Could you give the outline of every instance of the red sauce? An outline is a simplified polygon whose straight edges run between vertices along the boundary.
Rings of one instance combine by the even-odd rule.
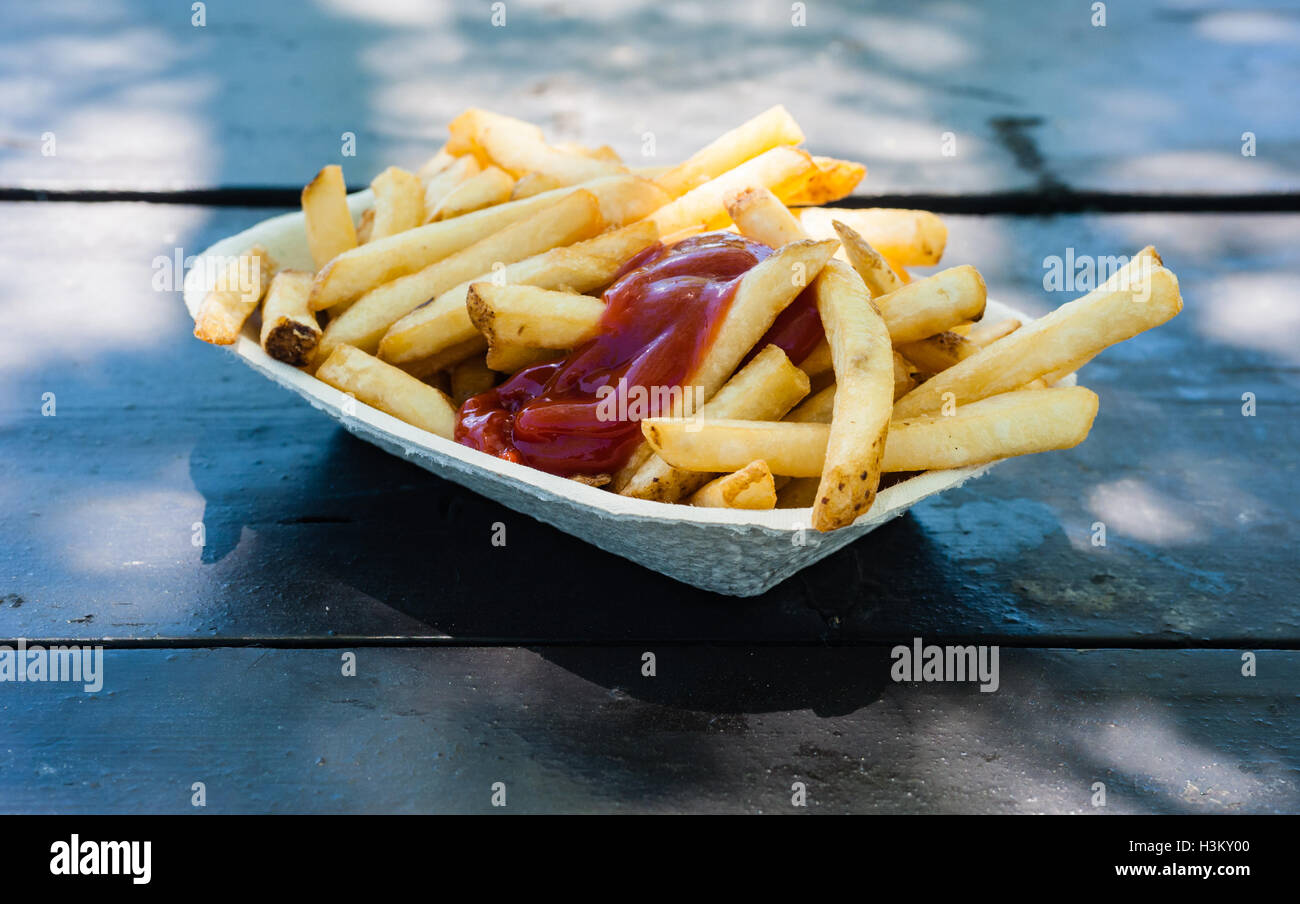
[[[610,391],[632,397],[634,386],[650,390],[682,386],[697,369],[727,311],[741,275],[772,253],[772,249],[732,233],[722,232],[689,237],[667,249],[656,246],[634,259],[604,295],[606,304],[599,335],[560,361],[525,368],[496,388],[467,400],[459,411],[455,441],[496,456],[563,476],[611,473],[624,464],[642,440],[635,404],[627,404],[620,417],[610,417]]]

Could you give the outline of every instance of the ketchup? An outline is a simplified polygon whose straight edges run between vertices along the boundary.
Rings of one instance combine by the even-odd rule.
[[[635,403],[619,406],[610,394],[635,395],[638,387],[652,398],[665,388],[680,387],[694,374],[715,337],[742,275],[773,252],[769,247],[726,231],[689,237],[668,248],[656,245],[634,258],[604,295],[606,305],[597,337],[574,350],[565,359],[525,368],[496,388],[467,400],[459,411],[455,441],[496,456],[564,476],[612,473],[625,463],[642,440],[638,419],[646,414],[669,414],[667,410],[640,411]],[[696,401],[687,391],[687,404]]]

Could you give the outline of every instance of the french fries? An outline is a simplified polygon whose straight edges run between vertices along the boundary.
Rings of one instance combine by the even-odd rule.
[[[194,335],[205,342],[223,345],[233,344],[237,340],[245,322],[255,309],[269,285],[273,263],[264,247],[255,245],[242,254],[230,259],[216,278],[215,283],[202,302],[197,313]]]
[[[771,420],[779,419],[809,392],[808,376],[792,364],[780,348],[769,345],[742,368],[711,398],[692,415],[709,418]],[[674,468],[656,456],[646,454],[621,488],[622,495],[664,502],[676,502],[706,483],[709,476]]]
[[[301,199],[308,246],[317,270],[321,269],[336,256],[357,246],[356,230],[347,203],[347,194],[341,168],[337,165],[328,165],[302,190]]]
[[[351,394],[359,400],[419,428],[450,440],[454,434],[457,409],[441,391],[400,370],[350,346],[337,346],[316,371],[317,378],[343,392]]]
[[[777,500],[774,476],[764,461],[755,461],[738,471],[716,478],[691,495],[689,503],[694,506],[759,510],[774,508]]]
[[[799,186],[816,167],[808,153],[789,147],[781,146],[773,148],[702,184],[660,208],[650,215],[662,234],[667,235],[701,224],[707,229],[724,227],[730,221],[725,206],[726,200],[737,192],[747,188],[767,187],[779,196],[791,185]]]
[[[489,166],[449,190],[427,213],[428,222],[448,219],[501,203],[511,198],[515,185],[515,180],[503,170],[495,166]]]
[[[543,289],[526,285],[495,285],[489,282],[470,284],[466,301],[467,310],[474,327],[485,336],[491,346],[513,345],[541,349],[571,349],[596,335],[605,307],[603,300],[589,296]]]
[[[651,222],[632,225],[568,247],[558,248],[507,266],[493,273],[482,273],[417,308],[393,324],[380,342],[379,353],[381,358],[398,364],[429,357],[478,335],[468,315],[466,304],[470,283],[497,280],[503,285],[520,284],[558,290],[570,289],[585,293],[606,286],[620,270],[626,260],[656,241],[657,233]]]
[[[1106,284],[978,351],[972,356],[926,381],[895,403],[894,417],[913,417],[939,410],[947,397],[959,407],[1019,387],[1081,359],[1085,359],[1118,342],[1165,322],[1182,310],[1177,278],[1162,266],[1145,273],[1138,267],[1128,285],[1118,289]]]
[[[953,416],[894,419],[890,424],[881,466],[883,472],[915,471],[975,466],[1008,457],[1075,447],[1087,436],[1097,410],[1097,396],[1090,390],[1078,386],[1010,392],[964,406]],[[824,471],[832,426],[816,423],[659,418],[642,420],[643,433],[657,453],[676,468],[704,472],[735,471],[754,460],[765,460],[773,474],[795,477],[817,477]]]
[[[310,361],[322,335],[321,329],[308,305],[308,299],[313,278],[312,272],[296,270],[280,270],[272,280],[263,305],[260,341],[263,348],[271,357],[295,366],[303,366]]]
[[[428,224],[381,240],[375,240],[338,256],[319,272],[312,290],[311,305],[314,310],[330,309],[339,304],[349,302],[377,286],[430,265],[520,220],[527,218],[576,190],[586,190],[596,197],[605,223],[617,226],[641,219],[662,204],[666,196],[653,183],[635,176],[617,176],[596,180],[575,188],[563,188],[522,200],[505,203],[451,219]]]
[[[871,507],[876,491],[893,402],[894,362],[889,332],[861,277],[848,265],[833,259],[823,268],[814,285],[815,301],[830,343],[837,387],[824,466],[812,517],[812,526],[821,532],[850,524]]]
[[[589,192],[579,189],[523,220],[518,221],[421,270],[396,279],[366,293],[329,324],[321,343],[321,355],[327,355],[335,345],[349,344],[368,352],[375,351],[384,335],[393,324],[425,302],[474,277],[489,271],[495,266],[504,266],[562,245],[593,236],[605,225],[596,198]],[[470,326],[467,315],[463,324]]]
[[[231,261],[196,310],[195,336],[216,344],[234,343],[263,298],[260,340],[264,351],[375,408],[450,441],[467,399],[504,437],[483,438],[467,420],[460,441],[627,497],[741,511],[806,507],[810,525],[821,532],[846,527],[872,508],[883,473],[974,467],[1012,456],[1073,447],[1086,437],[1097,412],[1097,396],[1085,388],[1053,385],[1110,345],[1164,322],[1182,309],[1177,280],[1149,246],[1098,288],[1035,322],[985,319],[987,288],[977,269],[965,264],[914,278],[907,268],[939,265],[948,239],[944,223],[929,211],[829,207],[854,190],[867,171],[859,162],[810,155],[791,115],[779,105],[736,127],[674,166],[628,167],[610,147],[548,142],[539,127],[482,109],[467,110],[450,123],[447,143],[414,172],[390,166],[371,181],[374,202],[353,225],[340,167],[327,165],[301,193],[306,252],[287,247],[281,272],[258,245]],[[821,319],[802,309],[772,326],[800,293]],[[722,228],[745,236],[686,242],[687,238]],[[513,377],[530,366],[551,360],[562,366]],[[780,345],[805,355],[793,363]]]
[[[937,216],[927,211],[882,208],[860,209],[809,207],[796,211],[804,230],[813,238],[831,238],[836,236],[833,223],[837,220],[851,228],[890,262],[904,266],[932,266],[939,263],[946,245],[947,229]]]
[[[421,181],[414,174],[396,167],[389,167],[372,181],[371,186],[374,196],[374,205],[371,225],[366,241],[383,238],[417,227],[422,222],[423,204]]]
[[[656,176],[654,181],[672,197],[679,197],[707,182],[776,147],[801,144],[805,135],[782,105],[773,107],[720,137],[682,163]]]

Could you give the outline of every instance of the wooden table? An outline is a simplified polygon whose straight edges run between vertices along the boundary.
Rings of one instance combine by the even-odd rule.
[[[809,810],[862,812],[1088,812],[1098,780],[1113,812],[1268,812],[1300,809],[1297,474],[1300,306],[1300,124],[1291,95],[1300,73],[1300,15],[1267,5],[1110,4],[1106,26],[1092,26],[1088,5],[918,3],[904,11],[819,1],[795,27],[788,4],[509,4],[502,28],[482,4],[432,5],[208,3],[202,28],[187,5],[154,1],[109,8],[47,3],[5,17],[0,46],[0,639],[105,645],[105,686],[95,695],[65,684],[0,684],[0,809],[19,811],[191,811],[192,783],[205,782],[208,811],[489,811],[493,782],[506,782],[509,810],[791,811],[791,783],[806,783]],[[341,162],[356,186],[389,163],[417,165],[455,111],[475,103],[530,117],[559,139],[611,144],[627,157],[672,161],[774,101],[789,105],[819,151],[865,159],[871,172],[855,204],[931,205],[950,213],[947,263],[976,263],[995,297],[1038,314],[1071,297],[1043,291],[1043,261],[1054,254],[1116,255],[1153,243],[1180,278],[1187,309],[1167,327],[1107,352],[1081,375],[1102,397],[1094,435],[1077,450],[1015,461],[934,500],[752,601],[711,596],[629,564],[369,447],[220,351],[197,344],[177,292],[157,287],[158,259],[188,254],[294,204],[299,186],[324,162]],[[891,682],[889,648],[913,638],[1000,646],[1001,688]],[[510,528],[506,550],[487,541],[494,521]],[[341,133],[356,135],[356,158],[339,158]],[[1242,677],[1242,652],[1257,655],[1258,677]],[[645,651],[657,654],[657,676],[640,675]],[[1095,521],[1107,524],[1106,547],[1089,542]],[[344,653],[356,654],[357,677],[340,674]]]

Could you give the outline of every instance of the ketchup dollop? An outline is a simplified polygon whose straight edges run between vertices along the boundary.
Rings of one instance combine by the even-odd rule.
[[[772,253],[772,248],[726,231],[689,237],[667,248],[656,244],[631,260],[604,295],[606,305],[597,337],[571,352],[565,359],[523,369],[496,388],[466,400],[458,415],[455,441],[502,458],[562,476],[610,474],[625,464],[642,440],[637,404],[611,404],[610,393],[635,396],[638,387],[653,394],[665,388],[684,386],[699,366],[727,312],[741,276]],[[823,332],[807,291],[779,317],[757,348],[774,341],[797,361],[815,347]],[[795,309],[801,306],[811,310],[812,322]]]

